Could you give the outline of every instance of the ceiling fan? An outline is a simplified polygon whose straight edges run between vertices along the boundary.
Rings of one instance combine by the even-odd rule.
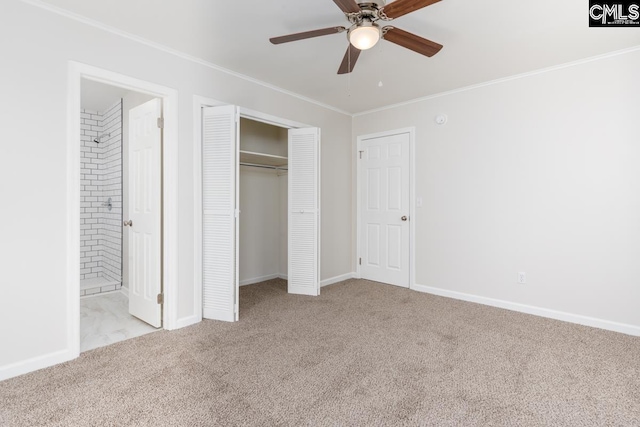
[[[385,26],[381,28],[376,22],[381,21],[387,22],[440,1],[441,0],[395,0],[387,6],[384,0],[332,0],[343,11],[351,26],[348,28],[340,26],[309,31],[271,38],[271,44],[280,44],[310,38],[339,33],[347,31],[347,37],[350,43],[337,74],[344,74],[352,72],[361,51],[372,48],[381,38],[426,56],[430,57],[438,53],[443,46],[439,44],[393,26]]]

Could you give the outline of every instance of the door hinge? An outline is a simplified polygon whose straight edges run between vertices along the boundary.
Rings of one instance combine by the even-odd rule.
[[[359,158],[362,159],[362,156],[364,152],[364,150],[360,150],[362,151],[359,151]]]
[[[157,296],[157,304],[163,304],[164,302],[164,297],[163,293],[159,293]]]
[[[362,265],[362,258],[359,258],[359,265]]]
[[[161,129],[164,129],[164,118],[161,117],[157,119],[157,127]]]

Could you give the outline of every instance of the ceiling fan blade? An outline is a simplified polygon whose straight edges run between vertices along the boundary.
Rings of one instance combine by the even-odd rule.
[[[353,46],[350,42],[349,45],[338,71],[338,74],[347,74],[353,71],[354,68],[361,51]]]
[[[273,44],[280,44],[294,41],[316,37],[333,34],[340,33],[347,29],[344,27],[331,27],[327,28],[309,31],[271,38],[270,41]]]
[[[435,3],[439,2],[441,0],[396,0],[391,3],[383,8],[382,7],[382,11],[388,18],[393,19],[397,18],[404,15],[415,11]]]
[[[431,57],[440,51],[443,46],[439,44],[403,30],[393,27],[385,27],[386,32],[383,37],[386,40],[426,56]]]
[[[345,13],[356,13],[360,11],[360,8],[357,3],[353,0],[334,0],[334,3]]]

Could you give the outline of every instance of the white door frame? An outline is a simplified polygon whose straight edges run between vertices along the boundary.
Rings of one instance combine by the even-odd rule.
[[[164,120],[163,145],[163,208],[162,212],[163,224],[162,232],[163,248],[162,272],[164,300],[163,313],[163,328],[170,330],[179,327],[177,316],[177,256],[178,248],[177,197],[178,167],[177,163],[178,143],[178,92],[173,89],[81,63],[69,61],[68,79],[67,126],[67,184],[67,227],[68,231],[67,246],[67,340],[71,358],[79,357],[80,350],[80,199],[80,151],[81,79],[86,79],[151,95],[162,99]]]
[[[361,278],[361,269],[359,259],[361,256],[361,233],[360,229],[361,221],[361,182],[360,178],[361,168],[359,160],[359,152],[361,149],[363,140],[368,139],[386,137],[401,134],[409,134],[410,140],[409,165],[410,163],[409,180],[410,187],[409,192],[410,204],[409,223],[410,227],[409,244],[409,289],[415,289],[415,186],[415,127],[409,127],[400,129],[358,136],[357,140],[355,156],[357,165],[356,172],[356,194],[357,200],[356,225],[357,235],[356,258],[356,274],[357,278]]]
[[[194,287],[193,311],[197,320],[188,324],[202,320],[203,303],[202,299],[203,291],[203,284],[202,271],[203,267],[202,212],[202,108],[229,105],[231,103],[219,101],[211,98],[193,95],[193,123],[194,146],[193,156],[194,202]],[[288,129],[314,127],[309,125],[260,112],[239,106],[239,113],[241,117]],[[318,271],[320,271],[320,264],[321,260],[320,253],[318,253]]]

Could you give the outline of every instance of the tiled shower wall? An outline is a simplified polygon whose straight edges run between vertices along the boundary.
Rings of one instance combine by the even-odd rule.
[[[122,267],[122,115],[122,102],[120,101],[102,113],[82,109],[81,115],[81,172],[82,176],[81,187],[81,294],[119,289],[121,285]],[[109,198],[113,199],[111,212],[106,205]],[[99,144],[93,141],[101,135]]]

